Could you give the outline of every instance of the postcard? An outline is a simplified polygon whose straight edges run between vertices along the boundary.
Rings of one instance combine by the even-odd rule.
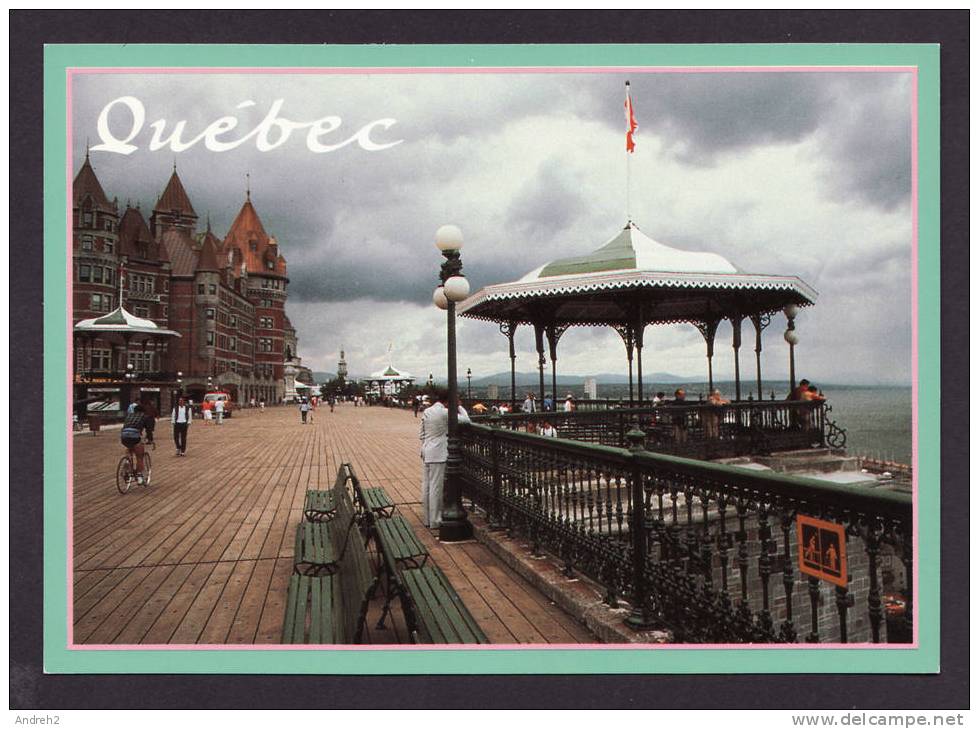
[[[45,670],[51,673],[577,674],[582,673],[933,673],[939,670],[939,491],[939,417],[938,46],[925,45],[734,45],[416,46],[48,45],[45,54]]]

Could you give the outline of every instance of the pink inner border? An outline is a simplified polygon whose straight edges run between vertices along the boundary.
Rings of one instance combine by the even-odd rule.
[[[632,67],[623,66],[591,67],[540,67],[346,68],[328,67],[306,68],[216,67],[198,68],[132,67],[102,67],[70,68],[66,70],[66,116],[67,142],[66,169],[68,252],[72,251],[72,82],[75,75],[102,74],[289,74],[293,75],[436,74],[608,74],[621,72],[638,73],[840,73],[844,72],[875,73],[906,72],[912,74],[911,132],[912,292],[912,481],[914,567],[913,606],[918,611],[919,602],[918,457],[918,248],[919,236],[918,213],[918,68],[914,66],[873,67],[857,66]],[[796,650],[802,648],[810,650],[869,648],[876,650],[913,650],[919,648],[919,620],[915,619],[912,644],[832,643],[806,644],[503,644],[473,646],[357,645],[298,646],[275,644],[74,644],[73,639],[73,488],[73,463],[72,398],[66,398],[68,405],[66,432],[70,434],[66,445],[67,521],[67,621],[68,649],[85,651],[126,650],[227,650],[372,651],[515,650]],[[68,307],[66,341],[73,344],[73,261],[69,255],[66,268]],[[67,391],[73,392],[73,346],[68,346]]]

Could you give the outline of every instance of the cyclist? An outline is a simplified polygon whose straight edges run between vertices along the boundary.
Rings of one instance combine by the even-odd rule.
[[[126,415],[121,433],[121,442],[131,454],[136,455],[136,480],[139,485],[143,485],[144,448],[141,442],[143,432],[146,428],[146,417],[142,405],[137,402],[131,412]]]

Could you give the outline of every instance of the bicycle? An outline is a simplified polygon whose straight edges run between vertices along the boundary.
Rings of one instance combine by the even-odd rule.
[[[127,452],[120,460],[117,467],[116,476],[116,483],[118,491],[123,495],[128,492],[134,483],[137,483],[136,470],[136,459],[135,455],[131,450],[127,450]],[[149,487],[151,479],[151,459],[150,454],[144,452],[143,459],[143,487]]]

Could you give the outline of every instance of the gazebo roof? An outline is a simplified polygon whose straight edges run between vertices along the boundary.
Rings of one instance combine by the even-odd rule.
[[[181,337],[179,333],[173,330],[160,328],[154,321],[133,315],[120,305],[113,311],[100,317],[82,320],[75,325],[74,331],[80,333],[88,333],[100,335],[116,334],[121,335],[145,335],[165,337]]]
[[[384,370],[373,373],[366,379],[371,380],[414,380],[415,376],[409,373],[399,371],[390,364],[389,366]]]
[[[556,259],[532,271],[517,281],[485,287],[458,305],[458,314],[471,318],[522,323],[541,321],[570,325],[614,325],[632,321],[639,309],[644,323],[696,322],[729,317],[771,313],[790,303],[804,306],[813,304],[818,296],[816,291],[798,277],[747,273],[719,254],[679,250],[650,239],[631,221],[624,229],[599,249],[587,255]]]

